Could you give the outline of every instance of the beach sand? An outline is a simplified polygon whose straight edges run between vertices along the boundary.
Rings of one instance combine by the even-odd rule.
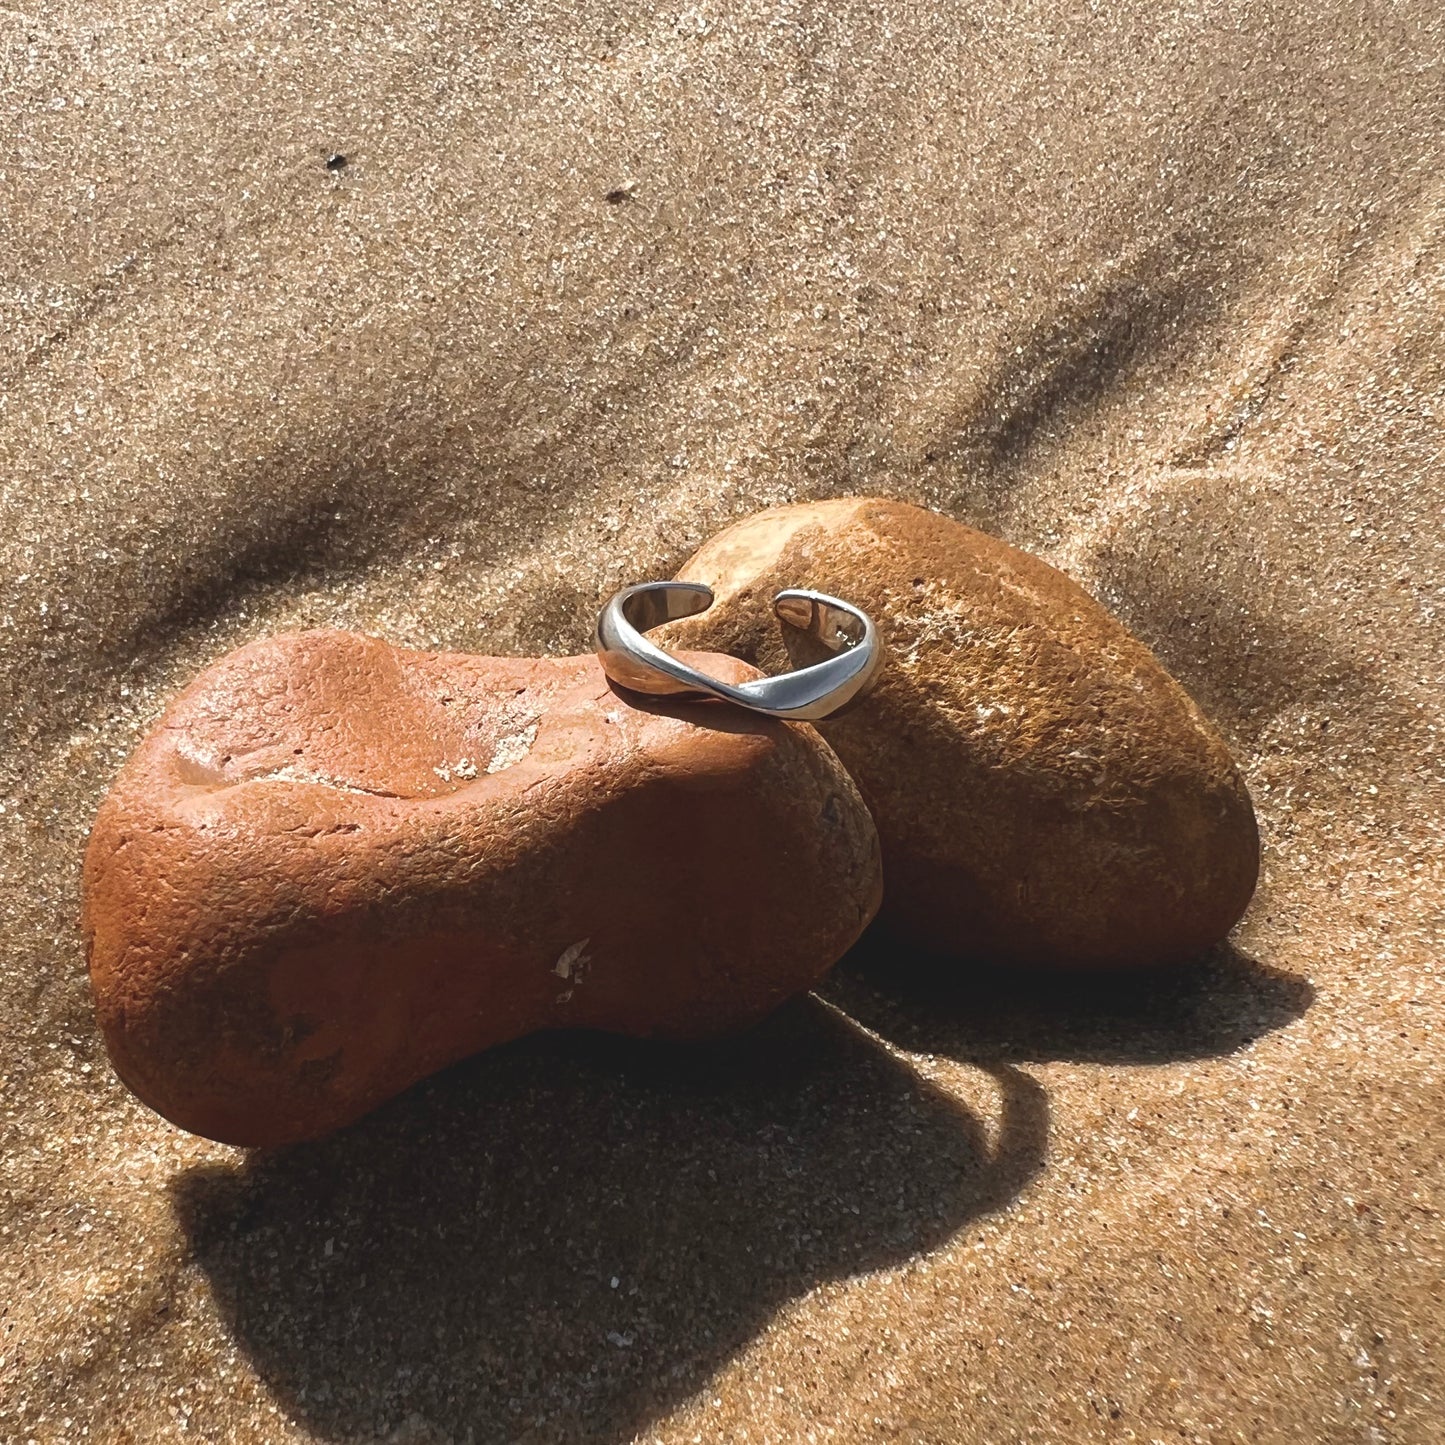
[[[0,1440],[442,1442],[1421,1442],[1445,1437],[1442,1066],[1445,312],[1445,21],[1434,2],[954,5],[705,3],[661,11],[630,3],[38,3],[0,11],[0,919]],[[902,496],[988,529],[1068,570],[1148,642],[1224,730],[1245,768],[1266,840],[1263,885],[1228,948],[1195,969],[1126,983],[926,982],[877,942],[754,1038],[689,1055],[564,1036],[515,1045],[449,1072],[328,1143],[261,1158],[183,1135],[137,1104],[111,1075],[91,1017],[76,915],[82,844],[108,779],[178,685],[230,647],[283,627],[346,625],[415,646],[526,653],[582,650],[597,603],[620,582],[667,575],[710,533],[764,504],[853,493]]]

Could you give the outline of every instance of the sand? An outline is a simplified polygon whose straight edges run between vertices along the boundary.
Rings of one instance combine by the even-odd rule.
[[[38,3],[0,11],[0,720],[0,1027],[0,1440],[273,1442],[810,1441],[1438,1441],[1445,1432],[1441,1054],[1445,352],[1445,23],[1435,3],[805,4],[320,4]],[[1263,886],[1227,950],[1183,974],[1118,984],[925,983],[875,945],[754,1039],[687,1057],[575,1037],[519,1044],[444,1075],[328,1144],[259,1159],[180,1134],[134,1102],[110,1074],[91,1019],[75,915],[79,852],[106,781],[177,685],[231,646],[285,626],[352,625],[406,644],[511,653],[579,650],[598,601],[620,581],[666,575],[710,532],[766,503],[866,491],[928,503],[1064,566],[1144,638],[1222,726],[1245,767],[1266,838]]]

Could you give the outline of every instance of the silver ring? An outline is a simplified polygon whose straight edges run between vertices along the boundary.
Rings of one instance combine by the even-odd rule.
[[[815,720],[829,716],[866,691],[874,680],[882,658],[874,624],[865,612],[839,599],[807,589],[779,591],[773,609],[782,622],[808,633],[836,655],[792,672],[732,685],[693,669],[647,640],[642,633],[664,623],[704,612],[715,598],[707,585],[667,580],[630,586],[616,593],[600,611],[594,645],[606,675],[621,687],[651,695],[699,695],[721,699],[755,712],[786,719]]]

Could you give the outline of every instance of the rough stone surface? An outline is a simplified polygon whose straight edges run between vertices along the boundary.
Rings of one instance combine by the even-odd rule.
[[[424,1076],[488,1046],[546,1028],[587,1027],[636,1036],[702,1038],[747,1026],[818,981],[872,917],[880,894],[877,835],[852,783],[813,729],[762,719],[710,703],[632,707],[611,691],[594,658],[514,659],[405,651],[357,634],[324,630],[263,640],[225,657],[182,694],[139,748],[99,810],[85,864],[85,917],[92,985],[115,1068],[142,1100],[185,1128],[223,1141],[259,1145],[316,1137],[356,1118]],[[753,674],[729,658],[698,659],[734,678]]]
[[[1243,914],[1257,880],[1259,844],[1250,798],[1223,740],[1152,654],[1068,577],[1033,556],[937,513],[894,500],[845,498],[766,510],[720,533],[685,562],[677,576],[712,585],[717,599],[707,612],[654,634],[685,646],[731,652],[772,672],[823,656],[811,640],[777,621],[768,604],[782,587],[811,587],[843,597],[872,612],[887,652],[879,682],[869,696],[819,726],[860,786],[878,824],[886,864],[885,916],[905,938],[933,950],[1013,963],[1071,968],[1126,967],[1182,960],[1220,941]]]

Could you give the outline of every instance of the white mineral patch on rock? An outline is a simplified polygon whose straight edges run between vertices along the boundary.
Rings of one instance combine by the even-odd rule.
[[[489,775],[512,766],[521,761],[527,756],[537,736],[538,724],[534,722],[519,732],[505,736],[498,741],[486,770]]]
[[[565,981],[573,978],[574,970],[579,980],[585,967],[591,961],[585,951],[590,938],[585,938],[570,946],[561,954],[552,971]]]

